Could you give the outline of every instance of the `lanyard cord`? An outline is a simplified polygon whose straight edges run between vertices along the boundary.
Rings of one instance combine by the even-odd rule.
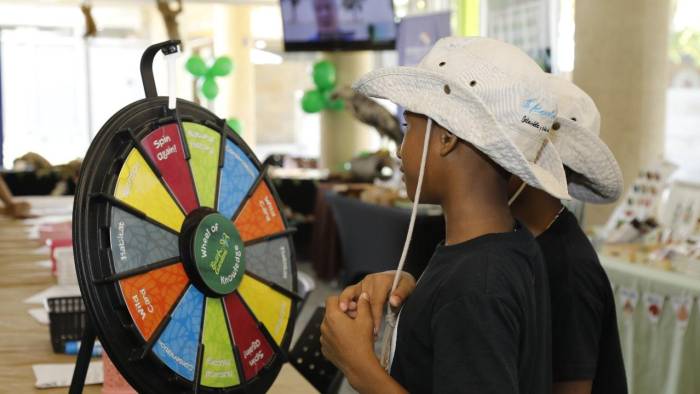
[[[411,213],[408,230],[400,260],[394,278],[390,294],[396,290],[403,270],[414,228],[418,208],[427,159],[430,136],[432,128],[432,119],[428,117],[424,140],[418,180]],[[386,322],[383,336],[380,359],[381,365],[386,369],[389,365],[393,330],[396,324],[396,315],[391,309],[390,304],[387,303],[387,307]]]

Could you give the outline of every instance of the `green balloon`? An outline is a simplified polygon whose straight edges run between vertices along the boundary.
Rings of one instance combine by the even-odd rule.
[[[232,60],[226,56],[221,57],[217,58],[209,71],[209,75],[216,76],[225,76],[231,73],[234,67]]]
[[[331,95],[333,94],[333,90],[323,90],[319,89],[319,92],[323,100],[323,104],[324,108],[327,108],[332,100],[331,99]]]
[[[306,91],[302,99],[301,104],[303,110],[308,113],[315,113],[321,111],[324,107],[324,100],[322,94],[317,90]]]
[[[201,91],[204,96],[209,100],[215,99],[219,91],[218,86],[214,78],[210,77],[206,77],[201,87]]]
[[[207,67],[203,59],[198,55],[193,55],[186,61],[186,68],[188,72],[197,77],[204,76],[207,72]]]
[[[235,132],[240,136],[243,130],[243,127],[239,119],[235,118],[228,118],[226,121],[227,125]]]
[[[325,60],[319,62],[314,65],[313,72],[312,76],[315,84],[320,90],[329,90],[335,87],[336,81],[336,69],[333,63],[329,61]]]
[[[326,106],[326,107],[331,110],[336,111],[342,111],[344,108],[344,101],[340,99],[336,100],[330,100]]]

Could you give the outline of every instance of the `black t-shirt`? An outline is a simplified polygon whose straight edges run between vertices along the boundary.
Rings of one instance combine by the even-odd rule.
[[[517,231],[486,235],[457,245],[439,246],[413,292],[401,310],[391,374],[409,393],[460,393],[539,394],[551,392],[550,323],[548,289],[545,267],[537,243],[527,230],[518,225]]]
[[[551,227],[537,238],[546,262],[551,292],[553,381],[593,380],[593,394],[627,393],[626,379],[619,338],[614,300],[610,282],[598,259],[597,255],[589,240],[579,226],[575,216],[565,209]]]

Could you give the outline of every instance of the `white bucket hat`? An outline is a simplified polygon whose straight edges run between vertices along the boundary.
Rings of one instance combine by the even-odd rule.
[[[545,87],[554,94],[557,100],[558,110],[557,121],[558,125],[550,135],[550,139],[558,151],[564,165],[573,170],[575,174],[570,175],[568,188],[571,196],[581,201],[593,203],[610,203],[618,199],[623,189],[623,180],[620,168],[613,154],[604,142],[598,137],[600,130],[600,114],[593,100],[582,90],[572,83],[562,78],[546,73],[545,80]]]
[[[496,40],[478,37],[451,37],[440,39],[416,67],[395,67],[376,70],[362,77],[352,88],[370,97],[387,99],[413,112],[428,116],[457,136],[473,145],[505,169],[533,187],[541,189],[558,198],[569,199],[565,173],[557,151],[547,138],[557,112],[555,98],[541,87],[543,71],[524,52],[513,46]]]

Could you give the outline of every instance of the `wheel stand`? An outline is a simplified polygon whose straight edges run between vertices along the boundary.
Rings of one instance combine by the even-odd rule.
[[[69,392],[69,394],[79,394],[83,392],[86,377],[92,355],[96,334],[89,317],[86,322],[85,330],[81,341]]]

